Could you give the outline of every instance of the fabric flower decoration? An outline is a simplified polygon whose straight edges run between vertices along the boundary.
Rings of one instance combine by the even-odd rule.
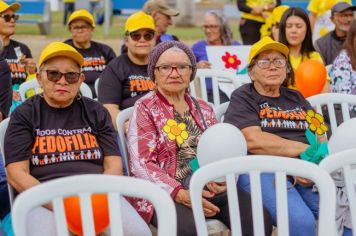
[[[237,68],[241,63],[241,59],[240,61],[237,57],[237,55],[230,55],[230,53],[229,52],[225,52],[225,56],[224,54],[221,58],[223,62],[224,60],[225,64],[225,68],[228,69],[230,68],[237,69]]]
[[[328,129],[327,125],[324,123],[324,119],[322,115],[318,113],[316,113],[312,110],[309,110],[307,111],[306,120],[309,124],[309,129],[319,135],[323,135]]]
[[[180,145],[184,142],[184,140],[188,139],[189,136],[187,131],[186,130],[186,126],[184,123],[180,123],[178,124],[175,120],[171,119],[168,119],[166,123],[166,125],[164,125],[163,130],[167,135],[170,140],[176,140],[177,144]]]

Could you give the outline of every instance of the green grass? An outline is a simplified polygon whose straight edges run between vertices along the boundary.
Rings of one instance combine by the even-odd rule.
[[[125,19],[121,17],[113,17],[113,22],[110,28],[108,36],[104,34],[104,26],[96,26],[94,33],[93,38],[98,39],[103,39],[108,38],[113,39],[122,38],[124,31],[124,25]],[[193,41],[204,38],[204,34],[202,30],[198,27],[175,27],[173,26],[169,28],[169,32],[179,37],[183,41]],[[62,22],[63,16],[63,12],[57,11],[59,12],[52,12],[52,26],[50,35],[46,36],[49,38],[66,38],[70,37],[67,27],[63,26]],[[40,35],[39,29],[37,25],[31,24],[17,24],[16,34],[21,35]],[[239,34],[238,29],[237,22],[231,22],[231,27],[234,33],[235,38],[239,39]]]

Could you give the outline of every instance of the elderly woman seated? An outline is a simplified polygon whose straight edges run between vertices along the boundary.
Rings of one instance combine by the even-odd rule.
[[[152,51],[149,58],[148,71],[149,76],[155,81],[156,89],[136,102],[133,115],[130,120],[128,134],[128,143],[130,155],[130,168],[133,176],[149,180],[159,185],[169,193],[175,202],[178,220],[178,235],[197,235],[192,212],[188,186],[189,178],[193,172],[189,162],[195,158],[198,140],[204,131],[217,122],[212,108],[205,102],[200,99],[196,100],[188,94],[189,83],[194,79],[197,67],[194,55],[190,49],[182,43],[174,41],[168,41],[157,45]],[[203,209],[206,217],[220,220],[230,228],[230,224],[227,199],[225,193],[226,185],[213,182],[208,184],[203,192]],[[242,229],[244,235],[253,235],[250,195],[238,187],[240,211],[241,209]],[[137,210],[147,222],[157,225],[154,210],[149,202],[136,198],[133,203]],[[265,226],[267,235],[271,233],[271,225],[268,214],[266,214]]]
[[[122,175],[121,159],[117,145],[115,132],[111,123],[110,115],[102,105],[91,99],[79,95],[79,88],[84,79],[81,69],[84,59],[73,47],[61,42],[55,42],[48,45],[43,51],[39,60],[39,70],[36,77],[43,90],[43,94],[36,95],[27,100],[12,113],[10,121],[5,138],[5,147],[6,166],[9,182],[18,193],[22,192],[43,182],[62,177],[83,174],[97,174]],[[28,235],[56,235],[54,216],[51,204],[33,209],[28,218]],[[125,235],[151,235],[149,228],[129,203],[125,200],[122,206],[124,214],[123,223]]]
[[[308,126],[306,119],[306,112],[312,109],[311,105],[298,91],[287,88],[283,84],[287,85],[293,75],[291,66],[287,60],[289,51],[286,46],[273,40],[269,37],[265,37],[252,46],[248,60],[248,73],[251,79],[252,83],[244,85],[233,92],[230,104],[225,114],[225,122],[235,125],[242,131],[247,141],[249,153],[285,156],[291,158],[297,158],[301,155],[305,155],[309,145],[305,133]],[[288,194],[290,235],[315,235],[315,218],[318,212],[319,197],[317,192],[312,191],[310,180],[295,177],[295,185],[289,179],[288,186]],[[274,181],[274,174],[264,174],[261,180],[264,206],[268,209],[276,225],[276,197]],[[247,191],[250,191],[250,184],[248,175],[239,176],[238,185]]]

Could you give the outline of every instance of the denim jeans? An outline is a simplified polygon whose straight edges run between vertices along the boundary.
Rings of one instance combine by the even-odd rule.
[[[312,192],[312,187],[293,186],[291,182],[287,181],[288,190],[287,192],[288,202],[289,226],[290,236],[312,236],[316,235],[316,227],[315,220],[318,216],[319,202],[319,194],[316,192]],[[265,207],[269,212],[272,218],[274,225],[277,225],[277,211],[276,202],[275,179],[274,174],[262,174],[261,178],[262,200]],[[238,185],[250,193],[250,184],[249,175],[239,175]]]
[[[8,189],[6,177],[5,169],[3,161],[3,158],[0,153],[0,219],[2,219],[10,210],[10,205]]]

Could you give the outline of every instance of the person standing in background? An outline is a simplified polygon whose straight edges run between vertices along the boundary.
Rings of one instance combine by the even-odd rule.
[[[85,76],[85,83],[88,84],[92,91],[94,99],[97,95],[94,86],[95,82],[99,76],[104,70],[111,60],[113,60],[116,56],[112,48],[104,44],[92,41],[92,34],[95,28],[94,17],[86,10],[82,9],[74,12],[70,16],[67,24],[70,32],[71,32],[72,38],[64,42],[74,47],[84,58],[84,63],[82,68],[82,72]]]
[[[238,9],[242,12],[240,22],[240,31],[242,39],[244,45],[251,45],[260,40],[260,27],[264,24],[265,20],[270,14],[275,7],[281,5],[281,0],[259,0],[261,1],[253,0],[238,0],[237,5]]]
[[[19,15],[16,15],[15,12],[20,9],[21,5],[16,2],[9,5],[1,0],[0,1],[0,38],[2,39],[4,47],[0,54],[0,57],[4,58],[8,64],[10,68],[11,72],[12,83],[13,89],[13,99],[11,109],[12,112],[21,102],[20,96],[18,92],[19,86],[22,83],[27,79],[29,75],[33,75],[36,71],[36,64],[33,58],[29,47],[24,44],[14,40],[10,38],[15,34],[16,22],[19,18]]]
[[[310,0],[308,7],[310,22],[313,34],[312,36],[313,42],[314,42],[318,39],[326,34],[330,31],[334,29],[334,25],[332,21],[331,20],[331,9],[336,3],[341,2],[346,2],[351,5],[353,5],[352,4],[351,0]]]
[[[279,24],[284,13],[289,7],[289,6],[284,5],[280,5],[274,9],[268,18],[266,18],[265,24],[260,28],[261,38],[261,39],[266,36],[268,36],[272,38],[273,40],[278,41],[279,33]]]
[[[335,26],[335,29],[329,32],[325,35],[317,40],[316,39],[315,46],[316,50],[320,53],[324,61],[325,65],[329,65],[333,63],[334,60],[339,53],[344,42],[346,38],[352,21],[354,16],[354,12],[356,8],[345,2],[342,2],[335,4],[331,10],[331,19]]]
[[[63,0],[64,4],[64,10],[63,25],[65,26],[67,22],[68,16],[72,13],[74,12],[75,8],[75,0]]]

